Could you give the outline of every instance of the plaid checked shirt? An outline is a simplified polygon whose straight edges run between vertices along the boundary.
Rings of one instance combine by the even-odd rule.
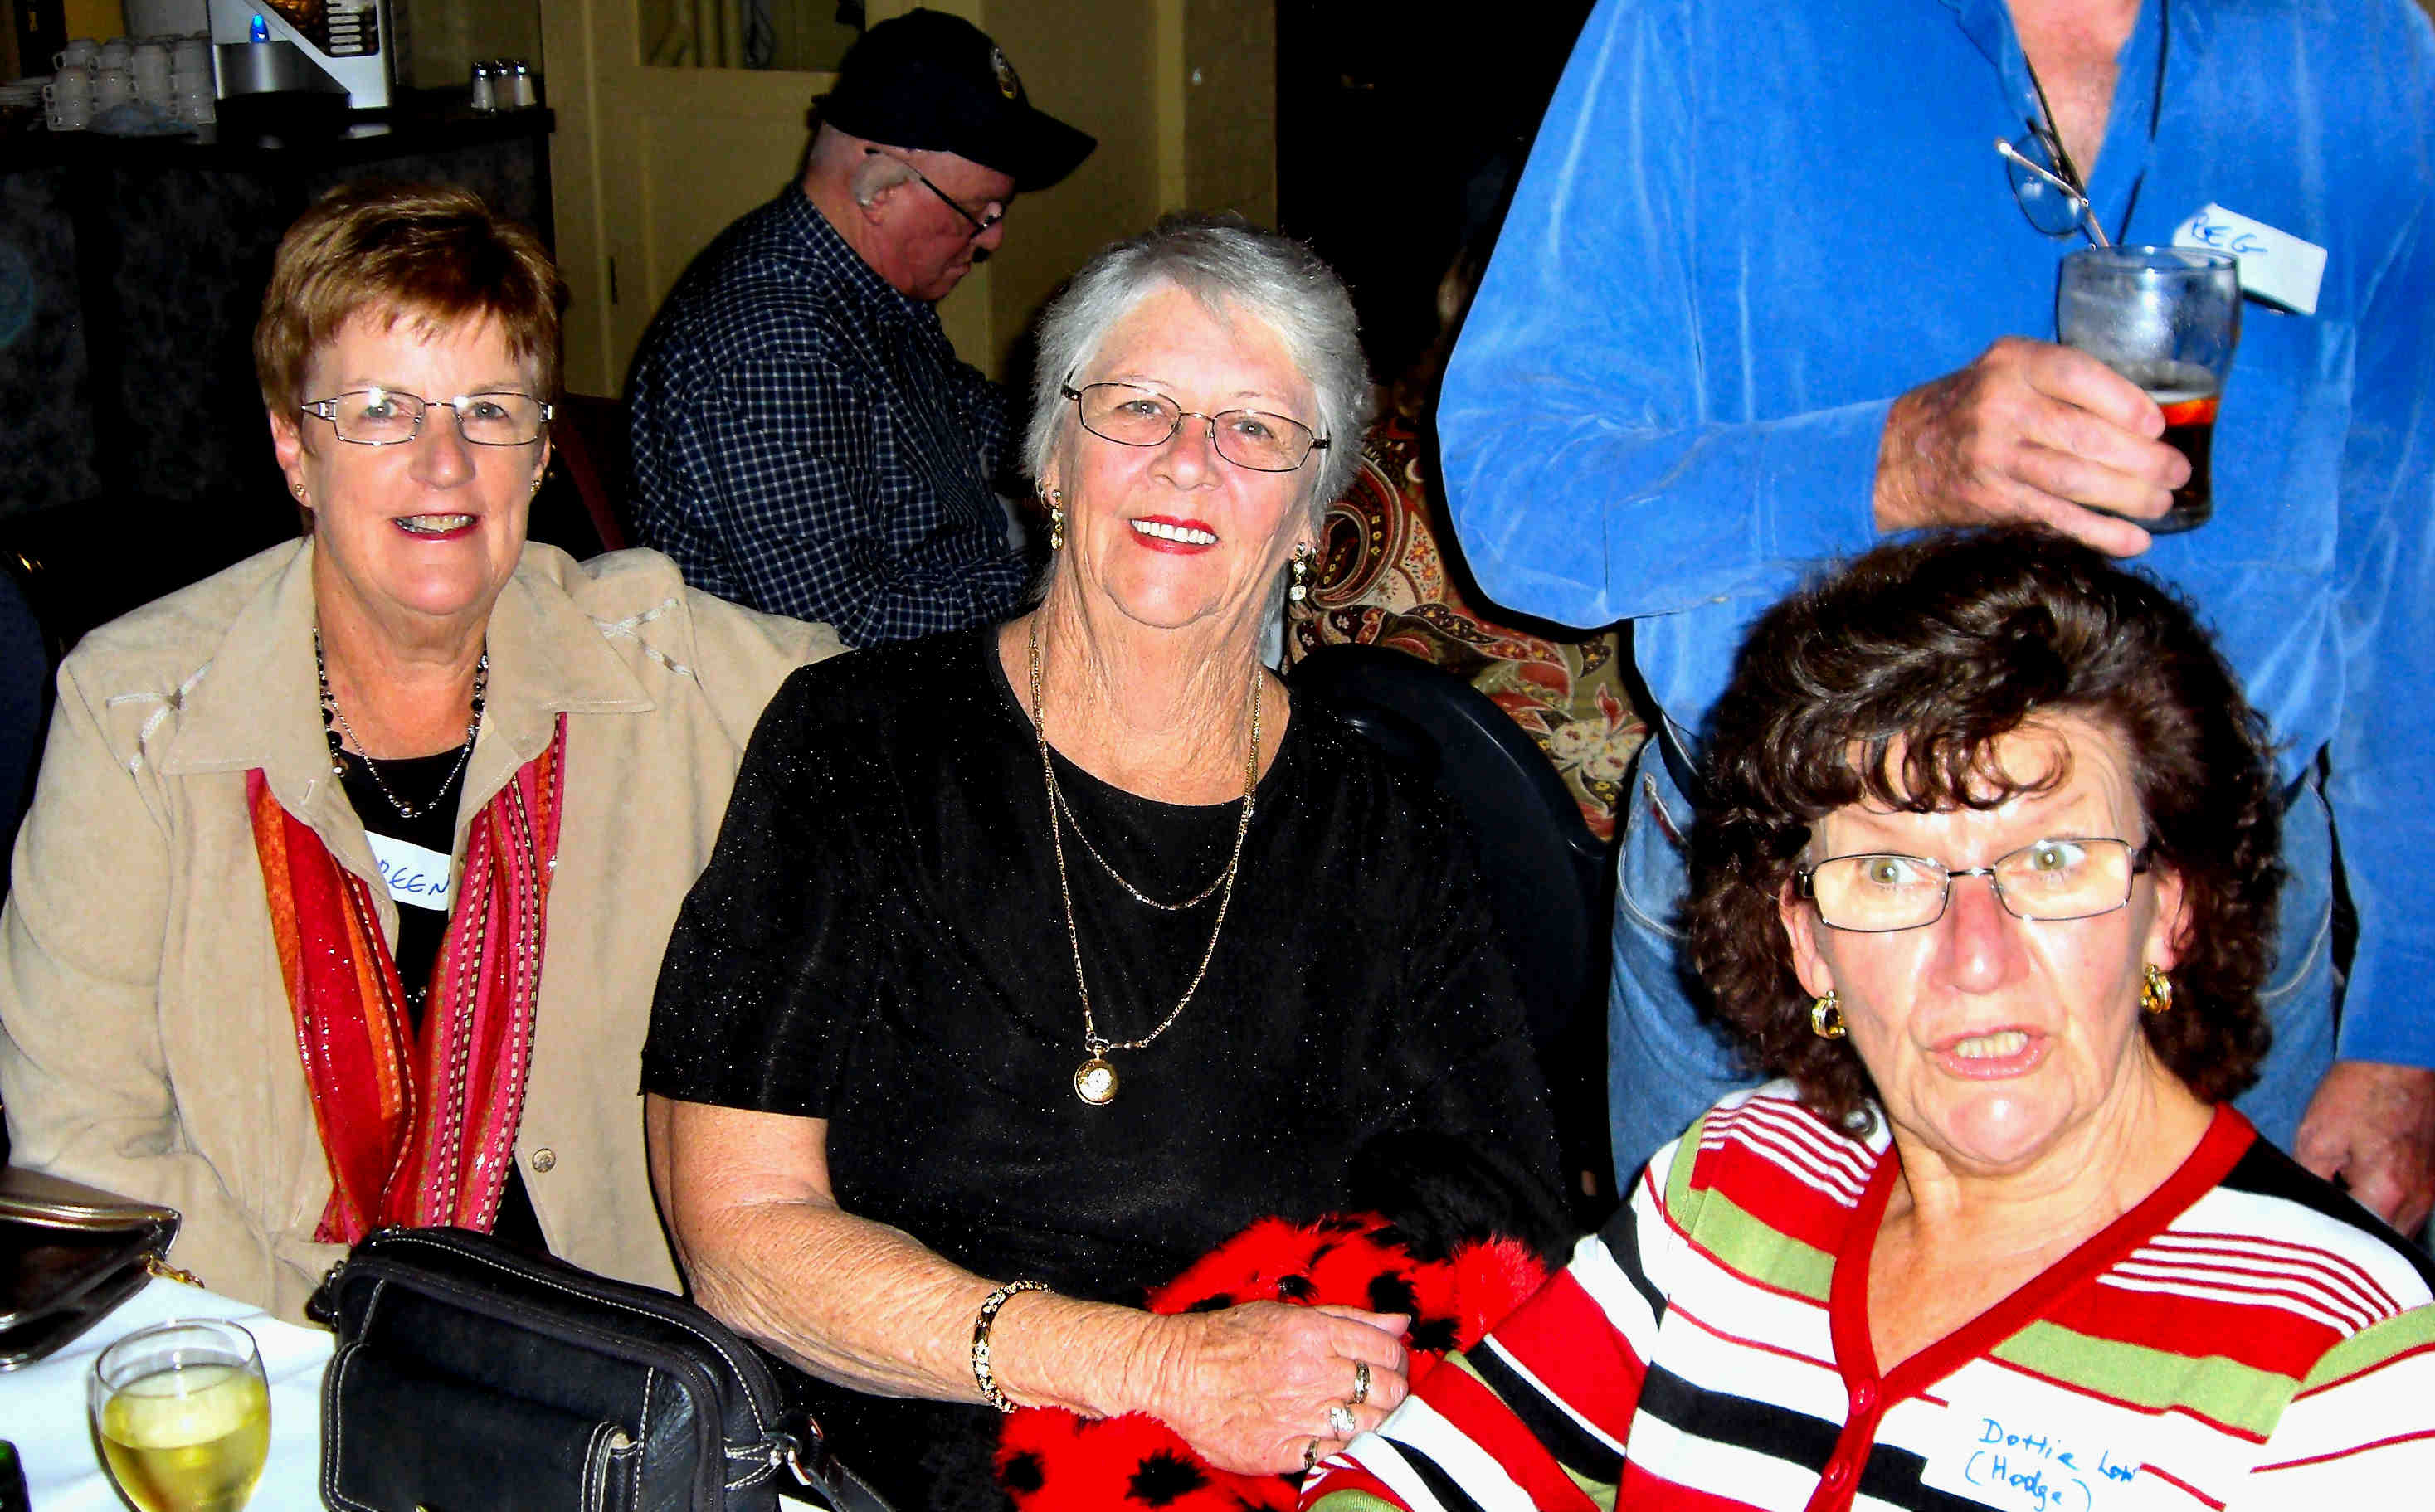
[[[850,645],[901,641],[997,620],[1012,612],[1031,574],[1009,544],[1004,513],[990,485],[1007,439],[1006,398],[996,386],[957,358],[931,306],[898,293],[863,262],[798,187],[729,227],[682,281],[654,322],[629,385],[637,527],[641,541],[670,555],[689,584],[741,605],[830,624]]]

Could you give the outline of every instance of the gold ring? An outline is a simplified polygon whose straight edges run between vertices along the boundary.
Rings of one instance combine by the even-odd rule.
[[[1339,1438],[1349,1438],[1356,1432],[1357,1423],[1350,1405],[1338,1401],[1328,1408],[1327,1422],[1330,1434]]]
[[[1356,1362],[1356,1385],[1350,1400],[1353,1405],[1359,1405],[1366,1402],[1371,1392],[1372,1381],[1371,1368],[1367,1362]]]
[[[1306,1475],[1314,1469],[1319,1457],[1319,1441],[1315,1436],[1306,1443],[1303,1456],[1303,1471]]]

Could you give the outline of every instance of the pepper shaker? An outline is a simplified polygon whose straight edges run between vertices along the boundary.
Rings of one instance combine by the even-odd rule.
[[[486,60],[473,62],[471,73],[471,107],[475,112],[489,113],[498,109],[496,66]]]
[[[527,61],[519,58],[501,60],[503,73],[499,82],[504,96],[501,102],[505,109],[530,109],[538,104],[534,77]]]

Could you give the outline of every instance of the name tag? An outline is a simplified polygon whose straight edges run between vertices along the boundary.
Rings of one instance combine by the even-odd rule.
[[[2306,316],[2315,314],[2327,253],[2325,249],[2211,203],[2179,226],[2172,242],[2175,247],[2229,253],[2236,257],[2243,293],[2254,295]]]
[[[2143,1464],[2134,1424],[2120,1413],[2093,1405],[2065,1391],[1981,1364],[1955,1378],[1938,1448],[1928,1458],[1921,1483],[2007,1512],[2106,1512],[2136,1506],[2133,1485]]]
[[[389,896],[400,905],[447,912],[453,903],[453,875],[450,857],[413,843],[375,833],[366,835]]]

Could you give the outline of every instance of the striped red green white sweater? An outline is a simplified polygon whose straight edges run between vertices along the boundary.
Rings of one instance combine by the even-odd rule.
[[[2435,1267],[2223,1108],[2193,1154],[2153,1195],[1971,1324],[1880,1377],[1864,1318],[1868,1256],[1899,1166],[1883,1130],[1863,1143],[1835,1135],[1778,1083],[1724,1100],[1643,1173],[1630,1204],[1541,1292],[1468,1354],[1450,1357],[1387,1422],[1323,1464],[1303,1502],[1329,1512],[1392,1506],[1419,1509],[1625,1508],[1632,1512],[1733,1512],[1737,1509],[2104,1512],[2216,1508],[2340,1512],[2435,1504]]]

